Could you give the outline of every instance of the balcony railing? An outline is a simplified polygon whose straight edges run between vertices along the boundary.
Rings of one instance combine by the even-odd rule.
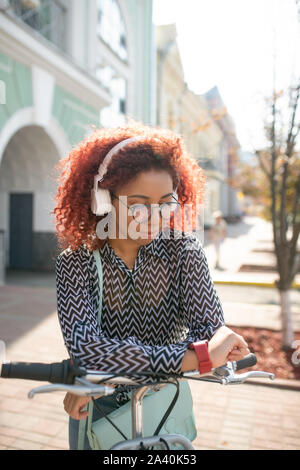
[[[67,8],[57,0],[9,0],[9,8],[7,11],[15,16],[24,23],[36,31],[63,51],[65,51],[65,40],[66,18]]]

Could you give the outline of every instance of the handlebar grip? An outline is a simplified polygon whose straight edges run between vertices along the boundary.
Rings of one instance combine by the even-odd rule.
[[[236,371],[253,366],[257,363],[257,359],[255,355],[256,354],[250,353],[242,359],[240,360],[235,362],[235,369]]]
[[[52,363],[48,364],[40,363],[11,362],[2,364],[1,377],[8,378],[14,378],[31,380],[42,381],[47,381],[52,383],[73,384],[75,376],[86,375],[85,369],[79,367],[79,363],[78,360],[68,359],[58,363]]]

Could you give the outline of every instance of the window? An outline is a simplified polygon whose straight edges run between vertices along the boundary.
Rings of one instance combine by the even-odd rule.
[[[116,0],[98,0],[98,19],[97,30],[98,34],[105,43],[123,60],[127,61],[127,46],[125,26],[118,4]]]
[[[63,50],[65,50],[65,26],[66,8],[57,0],[10,0],[10,12],[17,17],[23,22],[39,33],[58,47]]]
[[[99,65],[96,71],[96,76],[101,84],[109,90],[112,100],[111,105],[101,111],[101,124],[104,126],[109,126],[122,125],[125,121],[127,91],[127,84],[126,79],[119,75],[114,68],[100,61]]]

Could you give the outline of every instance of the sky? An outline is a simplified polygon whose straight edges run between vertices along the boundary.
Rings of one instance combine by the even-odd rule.
[[[243,150],[251,151],[264,145],[263,124],[265,113],[264,97],[272,93],[274,82],[276,90],[285,89],[300,76],[300,19],[297,15],[296,0],[153,0],[153,20],[155,24],[165,24],[176,23],[178,45],[184,72],[184,78],[191,90],[201,95],[213,87],[217,86],[227,109],[234,121],[237,135]]]

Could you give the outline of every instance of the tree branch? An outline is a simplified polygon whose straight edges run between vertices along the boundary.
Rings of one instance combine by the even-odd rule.
[[[276,105],[275,98],[274,96],[272,106],[272,113],[273,121],[272,119],[271,140],[272,144],[271,155],[271,198],[272,199],[271,206],[272,216],[273,234],[276,253],[277,259],[279,265],[279,269],[281,272],[280,265],[281,265],[280,258],[277,229],[276,204],[276,173],[275,169],[276,159],[276,139],[275,135],[276,123]]]
[[[290,123],[290,127],[287,140],[286,149],[286,155],[290,158],[292,154],[295,142],[295,139],[299,131],[299,125],[297,131],[295,135],[293,134],[295,123],[295,119],[298,105],[300,90],[300,85],[298,85],[296,89],[296,95],[292,110],[292,117]]]
[[[294,197],[293,205],[293,209],[292,216],[293,214],[292,222],[293,230],[294,232],[294,227],[296,220],[298,210],[300,202],[300,173],[296,184],[296,189]]]
[[[292,282],[295,275],[296,275],[298,268],[297,258],[296,254],[297,250],[298,240],[300,232],[300,221],[293,226],[293,236],[291,241],[290,242],[289,264],[290,270],[291,275],[290,273],[289,281]]]
[[[261,168],[266,175],[271,182],[271,174],[268,170],[263,162],[262,158],[259,152],[259,151],[256,150],[255,153],[257,155],[259,162]]]

